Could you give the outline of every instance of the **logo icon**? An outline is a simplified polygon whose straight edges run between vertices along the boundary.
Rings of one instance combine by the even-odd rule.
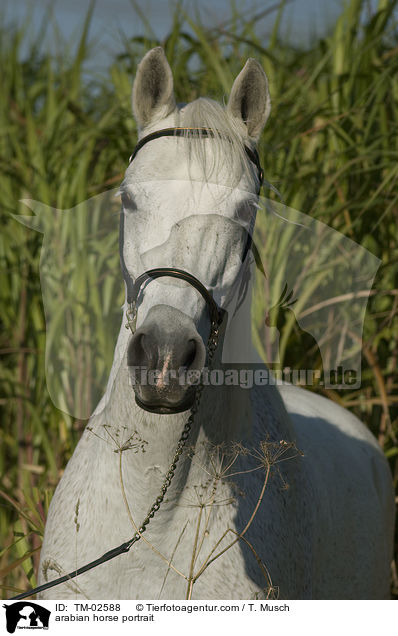
[[[48,629],[49,619],[51,611],[33,602],[17,602],[10,605],[3,605],[6,611],[6,625],[8,633],[13,634],[17,628],[20,629]]]

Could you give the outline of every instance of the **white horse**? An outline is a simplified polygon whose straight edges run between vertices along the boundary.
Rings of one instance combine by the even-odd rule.
[[[271,110],[267,79],[260,65],[251,58],[236,79],[226,108],[204,98],[181,107],[175,104],[172,73],[161,47],[149,51],[138,67],[133,92],[133,109],[142,140],[121,187],[123,206],[122,262],[128,292],[137,302],[137,315],[125,311],[107,392],[89,423],[63,475],[51,503],[41,556],[39,580],[42,584],[77,569],[134,536],[163,488],[164,500],[159,499],[155,511],[129,551],[43,593],[41,598],[142,599],[146,598],[241,599],[255,598],[310,599],[379,599],[388,597],[393,534],[393,490],[388,465],[374,437],[353,415],[327,399],[290,385],[241,387],[206,386],[201,394],[187,383],[166,382],[166,375],[180,368],[199,372],[209,361],[209,352],[217,346],[212,363],[220,368],[223,324],[216,325],[209,290],[219,308],[239,282],[247,244],[247,232],[238,217],[257,198],[260,175],[254,148]],[[142,282],[132,290],[133,281],[148,269],[171,266],[195,277],[188,280],[181,274]],[[153,383],[129,382],[128,365],[159,370]],[[232,335],[240,346],[251,346],[250,315],[245,316]],[[186,443],[167,485],[163,486],[181,436]],[[215,211],[212,187],[215,182],[221,195]],[[182,436],[192,406],[191,430]],[[124,327],[129,321],[134,333]]]

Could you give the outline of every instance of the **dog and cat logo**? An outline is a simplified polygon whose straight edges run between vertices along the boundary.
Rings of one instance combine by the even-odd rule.
[[[16,629],[48,629],[51,611],[33,602],[17,602],[10,605],[3,605],[6,613],[6,624],[7,632],[11,634],[15,633]]]

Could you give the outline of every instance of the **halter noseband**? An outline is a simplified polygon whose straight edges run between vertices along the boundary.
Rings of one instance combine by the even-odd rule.
[[[122,273],[127,289],[127,301],[128,307],[126,328],[130,328],[133,334],[136,328],[137,306],[140,295],[146,282],[164,276],[168,276],[184,280],[197,289],[204,299],[209,309],[211,328],[210,338],[212,338],[212,332],[218,331],[218,327],[222,322],[225,311],[218,306],[209,290],[194,276],[187,271],[176,268],[157,268],[146,271],[134,281],[131,277],[126,266],[123,253],[124,239],[124,215],[122,210],[120,218],[119,245],[120,259]],[[191,135],[197,137],[213,137],[222,136],[219,132],[209,128],[192,128],[176,127],[163,129],[152,133],[139,140],[130,158],[129,163],[133,161],[140,149],[148,142],[163,137],[185,137]],[[264,175],[257,150],[245,145],[244,149],[249,159],[257,167],[259,185],[257,195],[261,191]],[[241,261],[244,262],[251,245],[251,237],[249,233]]]
[[[181,279],[187,282],[200,292],[208,307],[212,326],[219,326],[223,320],[224,310],[219,308],[212,295],[202,283],[195,277],[187,271],[176,268],[154,268],[143,273],[136,279],[131,288],[131,301],[128,300],[128,309],[127,314],[128,322],[128,326],[134,334],[136,325],[137,309],[137,305],[140,294],[143,290],[145,283],[149,280],[153,280],[164,276],[168,276]]]

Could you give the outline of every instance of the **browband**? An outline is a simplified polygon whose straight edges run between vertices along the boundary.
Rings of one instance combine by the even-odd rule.
[[[184,137],[188,134],[197,137],[223,137],[227,139],[229,137],[213,129],[201,127],[195,128],[175,127],[158,130],[147,135],[138,141],[131,156],[130,155],[129,164],[133,161],[140,149],[147,143],[153,140],[163,137]],[[259,192],[263,183],[264,177],[264,173],[262,168],[257,150],[245,145],[244,148],[248,157],[256,167],[258,172],[259,186]]]

